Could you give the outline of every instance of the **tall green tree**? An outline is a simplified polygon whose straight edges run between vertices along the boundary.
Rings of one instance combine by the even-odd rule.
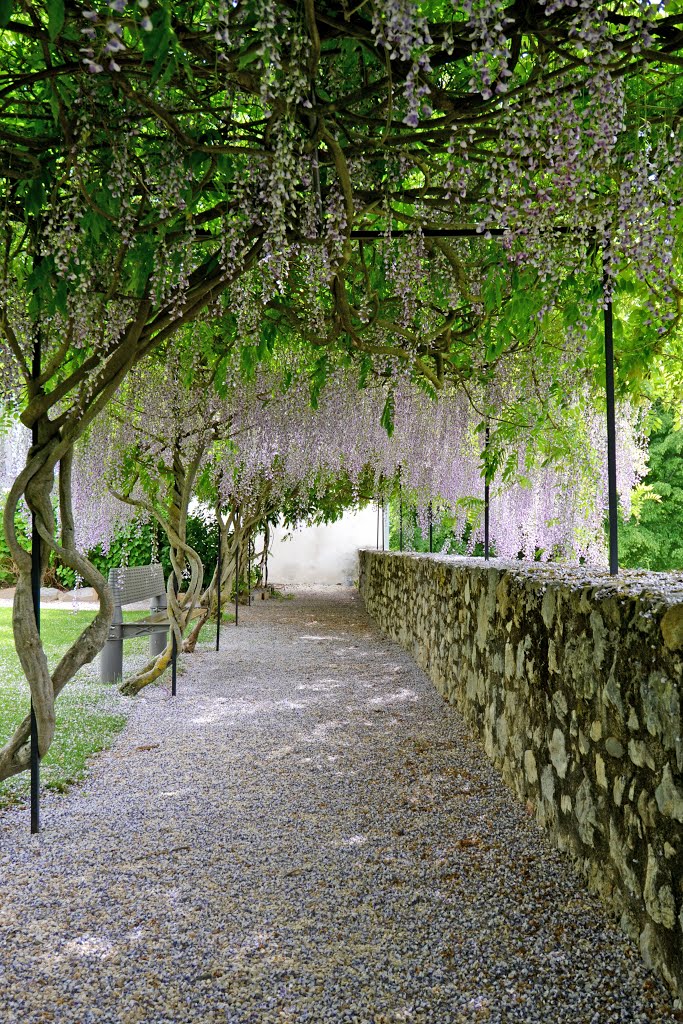
[[[674,428],[674,413],[659,409],[649,439],[648,472],[641,485],[634,514],[630,519],[620,525],[619,538],[620,563],[625,567],[662,571],[683,569],[683,430]]]

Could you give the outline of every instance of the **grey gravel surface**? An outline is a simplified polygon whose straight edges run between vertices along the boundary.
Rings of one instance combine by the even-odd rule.
[[[127,727],[112,749],[94,760],[90,781],[65,796],[44,799],[44,833],[29,837],[25,810],[0,814],[0,1021],[25,1023],[221,1022],[225,1024],[375,1024],[476,1022],[661,1022],[679,1018],[662,986],[643,966],[638,952],[588,893],[563,857],[548,847],[532,819],[513,800],[454,710],[446,705],[407,655],[377,634],[354,592],[336,591],[256,604],[242,611],[240,627],[225,627],[221,652],[202,651],[186,659],[175,701],[159,688],[138,697]]]

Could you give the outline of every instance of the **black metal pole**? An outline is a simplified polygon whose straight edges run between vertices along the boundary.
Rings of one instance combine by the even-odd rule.
[[[382,540],[382,550],[385,551],[385,510],[384,499],[382,499],[381,510],[381,516],[382,524],[381,528]]]
[[[485,479],[484,492],[484,557],[487,562],[490,557],[490,486],[487,479]]]
[[[473,238],[502,237],[509,233],[508,229],[496,228],[487,229],[485,233],[475,228],[424,228],[422,232],[424,237],[435,238]],[[350,232],[350,238],[354,240],[369,240],[382,239],[386,237],[386,230],[374,229],[355,229]],[[414,237],[414,229],[392,229],[392,238],[399,237]],[[564,235],[573,233],[567,229],[557,228],[552,234]]]
[[[248,601],[248,606],[251,606],[251,581],[252,559],[252,544],[251,535],[249,535],[247,548],[248,558],[248,572],[247,579]]]
[[[31,723],[30,729],[30,830],[33,835],[40,832],[40,763],[37,719],[34,706],[31,699],[30,712]],[[40,538],[35,526],[35,516],[32,514],[32,580],[33,606],[37,630],[40,635]]]
[[[484,557],[487,562],[490,556],[490,486],[488,476],[488,472],[485,465],[484,490]],[[488,450],[490,435],[490,429],[487,423],[485,430],[485,451]]]
[[[509,234],[509,229],[503,228],[490,228],[483,231],[475,227],[449,228],[422,228],[423,237],[434,238],[480,238],[486,240],[491,237],[503,237]],[[386,229],[355,229],[350,232],[350,238],[354,240],[369,240],[382,239],[386,237]],[[580,232],[568,227],[558,226],[549,230],[548,235],[562,237],[576,237],[581,239],[585,236]],[[392,238],[403,237],[414,237],[414,228],[398,229],[393,228],[391,232]],[[586,233],[592,237],[596,229],[591,229]]]
[[[618,519],[617,512],[618,504],[616,470],[616,437],[613,336],[613,309],[611,296],[604,301],[604,323],[606,390],[607,442],[608,478],[609,555],[609,570],[611,575],[618,575]],[[607,282],[606,273],[603,282],[606,290]]]
[[[235,552],[235,625],[238,626],[239,596],[239,543],[237,542],[236,533],[235,534],[236,543]]]
[[[402,491],[401,469],[399,466],[399,540],[399,550],[403,552],[403,514]]]
[[[178,649],[175,631],[172,631],[171,673],[171,696],[175,697],[177,693],[177,659]],[[177,579],[174,571],[172,571],[172,586],[173,592],[177,597]]]
[[[30,830],[32,834],[38,834],[40,830],[40,759],[38,749],[38,735],[37,720],[32,699],[30,713],[31,717],[30,732],[31,754],[30,783]]]
[[[171,696],[175,697],[177,694],[177,641],[175,632],[172,633],[172,649],[171,682]]]
[[[221,548],[222,544],[221,525],[219,518],[217,521],[218,532],[217,566],[217,614],[216,637],[216,644],[215,649],[219,652],[220,644],[221,614],[221,585],[222,563],[222,552]]]
[[[30,830],[33,835],[40,832],[40,763],[38,729],[34,705],[31,699],[30,715],[31,719],[30,738]],[[36,517],[32,512],[31,565],[32,601],[37,632],[40,636],[40,591],[42,579],[41,552],[41,541],[36,525]],[[39,333],[34,343],[33,354],[32,376],[34,381],[39,379],[41,371],[41,343]],[[38,445],[38,427],[35,423],[32,427],[32,445]]]
[[[264,561],[264,589],[267,590],[268,584],[268,557],[269,531],[269,527],[264,535],[265,552]]]
[[[430,502],[428,509],[429,536],[429,552],[432,553],[433,551],[433,511],[432,502]]]

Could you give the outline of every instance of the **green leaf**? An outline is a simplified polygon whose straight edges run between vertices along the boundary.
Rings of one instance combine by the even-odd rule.
[[[11,18],[13,6],[13,0],[0,0],[0,29],[7,25]]]
[[[222,357],[218,362],[216,366],[215,386],[218,395],[223,399],[227,398],[229,377],[228,374],[228,358]]]
[[[64,280],[60,280],[54,292],[54,308],[64,314],[67,312],[67,297],[68,293],[67,282]]]
[[[372,369],[372,361],[370,357],[366,352],[361,357],[360,361],[359,378],[359,388],[362,389],[367,386],[369,376]]]
[[[217,172],[222,176],[228,176],[232,174],[234,165],[234,158],[228,154],[219,154],[215,159]]]
[[[27,213],[36,216],[40,215],[45,199],[45,193],[43,184],[40,178],[35,178],[30,182],[24,205]]]
[[[258,361],[258,355],[254,346],[248,344],[242,347],[240,354],[240,368],[243,376],[248,380],[253,380],[255,375],[255,371]]]
[[[426,378],[419,376],[415,377],[415,383],[418,389],[429,397],[432,401],[436,402],[438,398],[438,392],[430,381]]]
[[[49,96],[49,101],[52,114],[55,125],[59,125],[60,117],[60,113],[59,104],[56,96],[52,91]]]
[[[34,292],[43,287],[48,280],[54,268],[54,261],[52,255],[44,258],[38,258],[34,263],[33,269],[27,279],[26,286],[28,290]]]
[[[327,380],[328,366],[328,357],[325,352],[323,355],[319,356],[314,365],[314,368],[311,374],[310,392],[311,402],[311,406],[315,411],[318,407],[318,402],[320,394]]]
[[[204,153],[196,152],[191,152],[187,158],[187,163],[194,173],[196,178],[201,179],[208,168],[210,163],[210,157]],[[204,138],[201,140],[203,144],[208,144],[205,137],[210,133],[204,133]]]
[[[154,61],[151,77],[152,84],[158,80],[171,55],[172,43],[172,36],[170,12],[162,8],[158,8],[151,14],[152,30],[143,34],[142,38],[144,55],[147,61]]]
[[[132,249],[126,267],[128,274],[129,286],[135,295],[139,295],[143,293],[154,265],[154,251],[151,244],[143,241]]]
[[[246,52],[242,53],[238,59],[238,69],[242,70],[244,69],[256,60],[262,57],[262,51],[260,45],[253,44]]]
[[[51,39],[55,40],[63,28],[65,17],[65,9],[64,0],[47,0],[48,26],[48,31]]]
[[[100,242],[102,238],[106,233],[108,226],[108,221],[94,210],[90,210],[82,219],[81,223],[83,228],[88,230],[96,244]]]
[[[175,55],[170,47],[171,38],[169,34],[169,49],[159,53],[156,59],[152,73],[151,82],[161,89],[165,89],[176,70],[177,66]]]
[[[387,395],[380,422],[390,438],[394,432],[395,396],[392,389]]]
[[[262,360],[273,351],[277,337],[277,330],[275,324],[267,318],[262,322],[258,348],[258,358]]]
[[[502,297],[501,286],[499,277],[495,276],[492,280],[488,282],[484,289],[483,295],[485,308],[488,313],[500,307]]]

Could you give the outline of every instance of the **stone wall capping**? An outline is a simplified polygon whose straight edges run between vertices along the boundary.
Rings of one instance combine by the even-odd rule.
[[[662,573],[645,570],[621,570],[618,576],[612,577],[605,567],[491,558],[487,564],[482,558],[468,556],[389,551],[379,552],[374,548],[359,549],[364,554],[378,554],[386,558],[410,559],[420,562],[426,561],[482,573],[509,571],[518,579],[527,578],[545,586],[554,584],[562,590],[594,590],[592,597],[644,598],[656,605],[683,605],[683,572]]]
[[[683,574],[627,571],[613,578],[602,568],[467,557],[367,550],[360,551],[359,589],[368,610],[386,634],[401,643],[433,681],[445,699],[457,706],[512,790],[559,848],[568,852],[587,881],[619,918],[625,931],[636,941],[646,962],[659,972],[679,1000],[683,994]]]

